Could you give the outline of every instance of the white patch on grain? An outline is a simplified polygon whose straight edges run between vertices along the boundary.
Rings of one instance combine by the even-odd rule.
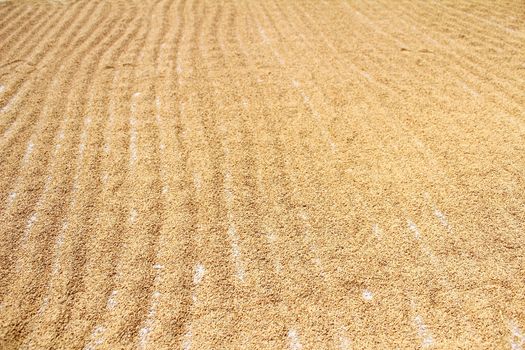
[[[271,46],[269,37],[267,35],[264,29],[258,23],[258,30],[263,42],[264,43],[269,46],[272,50],[272,52],[278,61],[281,66],[283,66],[285,65],[285,61],[283,57]]]
[[[408,227],[410,230],[414,235],[416,239],[420,239],[421,235],[419,229],[415,223],[413,221],[409,220],[406,222],[408,223]]]
[[[25,164],[28,162],[29,158],[31,155],[33,151],[34,147],[34,143],[30,140],[27,146],[23,159],[23,164]]]
[[[10,110],[13,104],[15,103],[19,96],[19,92],[16,92],[14,96],[12,96],[9,100],[4,106],[0,108],[0,113],[2,114]],[[11,129],[12,131],[11,126],[6,133],[3,135],[8,134],[10,134]]]
[[[194,267],[193,282],[194,286],[192,294],[192,299],[194,304],[197,302],[198,298],[198,291],[196,287],[201,283],[206,271],[205,267],[200,263],[199,263]],[[191,329],[186,335],[186,337],[190,337],[187,339],[189,340],[189,344],[191,344]]]
[[[165,268],[163,265],[157,263],[153,265],[153,268],[157,270],[161,270]]]
[[[262,27],[258,26],[258,30],[260,35],[263,40],[264,43],[268,44],[270,40],[269,39],[265,31]]]
[[[1,85],[0,83],[0,93],[3,93],[5,89],[4,85]]]
[[[137,160],[137,137],[138,139],[137,124],[136,114],[137,112],[137,100],[141,95],[141,93],[137,92],[132,95],[131,108],[130,121],[129,119],[130,127],[130,162],[131,166],[134,166]]]
[[[373,298],[373,294],[370,290],[366,289],[362,292],[362,296],[365,301],[371,301]]]
[[[421,345],[424,349],[434,344],[434,340],[432,335],[428,329],[421,316],[417,314],[414,318],[414,323],[415,323],[419,338],[421,339]]]
[[[136,209],[134,208],[133,207],[130,211],[130,217],[129,215],[130,222],[131,224],[135,223],[136,219],[137,219],[138,213]]]
[[[199,285],[201,282],[203,278],[206,271],[204,266],[200,263],[195,266],[195,269],[193,277],[193,281],[194,285]]]
[[[137,160],[137,136],[138,134],[136,128],[136,120],[133,114],[130,120],[130,124],[131,128],[130,135],[130,162],[132,167],[136,162]]]
[[[192,334],[191,325],[186,333],[185,332],[184,338],[182,344],[183,350],[190,350],[192,345]]]
[[[53,154],[55,156],[57,155],[59,150],[60,150],[61,146],[62,146],[61,141],[63,139],[63,132],[61,132],[62,135],[59,135],[59,139],[55,145],[54,151]]]
[[[92,121],[90,117],[86,116],[84,120],[84,124],[80,139],[80,143],[78,149],[79,155],[77,159],[77,163],[74,177],[73,178],[72,191],[77,192],[80,186],[79,181],[79,170],[83,164],[83,160],[85,147],[88,137],[88,128]],[[77,196],[73,196],[71,203],[71,207],[75,207]]]
[[[118,304],[117,299],[118,295],[118,291],[114,290],[113,290],[108,298],[107,304],[106,306],[108,310],[113,310],[117,305]]]
[[[378,224],[374,224],[372,227],[372,231],[374,235],[375,235],[377,239],[381,239],[381,238],[383,234],[381,229]]]
[[[53,176],[49,175],[47,177],[46,175],[46,180],[44,185],[44,189],[43,193],[46,194],[47,194],[50,188],[52,180],[53,180]]]
[[[278,62],[281,66],[285,66],[286,63],[283,57],[274,49],[273,48],[273,53],[276,58],[278,61]]]
[[[324,269],[320,258],[317,255],[313,260],[315,265],[319,271],[321,276],[324,277],[325,277]]]
[[[303,90],[299,88],[299,84],[296,80],[293,80],[292,83],[297,89],[298,87],[304,103],[311,112],[317,124],[321,124],[321,115],[312,103],[310,98]],[[329,133],[323,126],[320,129],[322,135],[327,141],[330,146],[331,150],[333,153],[337,152],[337,146]]]
[[[161,101],[159,96],[156,96],[155,100],[156,112],[156,120],[157,128],[160,134],[159,139],[162,137],[162,133],[161,133],[163,122],[161,115]],[[161,191],[163,195],[167,194],[169,190],[169,186],[167,184],[166,177],[166,171],[163,165],[160,170],[161,176],[161,180],[162,184]],[[159,152],[162,160],[165,158],[165,151],[166,147],[165,143],[160,140],[159,143]]]
[[[427,148],[426,146],[418,137],[414,136],[413,139],[414,142],[418,148],[424,152],[426,152]]]
[[[151,297],[151,305],[148,311],[148,315],[145,321],[143,327],[139,331],[139,349],[146,349],[147,343],[149,339],[149,335],[150,335],[154,328],[156,314],[160,296],[160,292],[154,291]]]
[[[161,123],[162,125],[160,112],[161,106],[160,97],[158,96],[157,95],[155,99],[156,113],[156,121],[159,128],[160,128]],[[161,143],[161,149],[164,149],[163,145]]]
[[[449,228],[449,224],[444,213],[439,210],[440,209],[435,209],[434,212],[434,214],[439,220],[444,227],[448,229]]]
[[[65,233],[67,229],[68,225],[68,221],[65,221],[62,226],[58,235],[55,241],[55,248],[53,254],[53,258],[51,274],[52,276],[56,276],[60,271],[61,266],[60,265],[61,248],[64,243]],[[53,280],[54,279],[50,278],[47,285],[47,294],[44,298],[41,306],[38,312],[40,314],[45,310],[48,305],[49,295],[52,288]]]
[[[40,306],[38,311],[38,315],[41,315],[47,307],[49,302],[49,300],[48,296],[45,296],[42,301],[41,306]]]
[[[303,221],[307,221],[309,220],[309,216],[305,210],[304,209],[300,209],[299,213],[298,214],[299,218],[303,220]]]
[[[194,185],[197,191],[201,191],[200,190],[202,186],[202,183],[201,174],[196,172],[196,173],[193,174],[193,179]]]
[[[16,199],[17,193],[13,191],[14,192],[10,192],[8,196],[8,200],[7,202],[9,206],[10,206],[15,199]]]
[[[477,99],[481,97],[481,95],[474,89],[465,84],[466,83],[460,82],[460,84],[463,90],[470,94],[473,97]]]
[[[235,263],[236,269],[236,275],[238,279],[242,282],[244,282],[245,276],[245,271],[241,259],[239,244],[239,239],[234,223],[234,219],[232,211],[234,200],[232,190],[233,183],[233,179],[231,173],[227,171],[224,177],[224,194],[226,203],[227,211],[227,215],[229,223],[228,231],[227,231],[229,239],[230,239],[232,248],[232,255]],[[228,154],[228,149],[225,149],[226,157]]]
[[[228,235],[231,241],[232,249],[232,254],[235,262],[236,270],[236,275],[238,279],[243,283],[245,278],[245,273],[244,268],[241,261],[241,256],[240,252],[239,243],[238,244],[239,239],[234,226],[230,225],[228,229]]]
[[[309,249],[312,256],[312,260],[314,264],[318,270],[321,277],[326,278],[328,277],[324,270],[322,263],[317,250],[316,245],[312,241],[311,233],[312,225],[311,227],[309,216],[305,209],[301,208],[297,214],[299,218],[303,221],[304,229],[304,239],[308,244]]]
[[[429,258],[432,264],[436,267],[440,265],[439,259],[437,258],[433,252],[430,247],[425,244],[423,244],[421,248],[422,252],[426,254]]]
[[[283,267],[280,261],[278,260],[276,260],[274,264],[274,269],[275,267],[276,272],[280,274],[282,272],[283,268]]]
[[[510,341],[512,350],[523,350],[523,345],[525,345],[525,336],[515,321],[509,321],[509,326],[511,333]]]
[[[373,80],[371,75],[368,72],[362,71],[360,72],[362,76],[366,78],[366,79],[370,81]]]
[[[304,103],[309,106],[310,102],[310,97],[303,92],[301,90],[301,95],[303,98]],[[316,116],[316,120],[319,121],[319,115],[314,115],[315,118]]]
[[[52,275],[55,276],[59,273],[60,269],[60,264],[59,260],[62,244],[63,246],[64,240],[64,230],[63,228],[57,236],[55,244],[55,250],[54,252],[55,256],[53,260]]]
[[[302,345],[300,342],[297,331],[294,329],[290,329],[288,332],[289,346],[291,350],[298,350],[302,349]]]
[[[29,218],[26,224],[26,226],[22,239],[23,242],[26,243],[28,239],[33,226],[36,221],[37,221],[38,217],[36,212],[33,212],[31,216]]]
[[[84,121],[84,127],[81,135],[79,147],[79,152],[80,158],[78,159],[82,160],[83,158],[84,153],[88,135],[88,128],[91,123],[92,119],[90,117],[86,117]]]
[[[341,335],[339,338],[340,349],[343,350],[349,350],[351,347],[351,343],[350,339],[346,336],[345,335]]]
[[[91,334],[91,339],[89,343],[84,347],[84,350],[95,350],[99,345],[103,344],[104,340],[104,334],[106,331],[106,327],[99,325],[93,329],[93,330]]]
[[[275,242],[277,239],[277,237],[273,231],[268,231],[267,236],[270,243],[275,243]]]

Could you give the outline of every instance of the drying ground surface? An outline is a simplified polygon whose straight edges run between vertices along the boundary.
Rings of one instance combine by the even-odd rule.
[[[161,0],[152,1],[11,1],[0,4],[0,349],[281,349],[446,348],[523,349],[525,338],[525,2],[468,0],[270,1]]]

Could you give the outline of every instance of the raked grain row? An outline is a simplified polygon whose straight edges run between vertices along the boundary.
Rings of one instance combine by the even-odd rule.
[[[296,349],[433,348],[524,348],[525,344],[525,16],[519,0],[493,3],[479,0],[443,1],[254,1],[250,0],[62,1],[0,1],[0,349]]]

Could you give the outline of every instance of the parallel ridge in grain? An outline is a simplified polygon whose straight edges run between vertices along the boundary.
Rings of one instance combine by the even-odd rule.
[[[185,349],[518,348],[525,347],[525,92],[525,5],[520,1],[488,2],[480,0],[437,1],[193,0],[98,1],[0,0],[0,323],[0,349]]]

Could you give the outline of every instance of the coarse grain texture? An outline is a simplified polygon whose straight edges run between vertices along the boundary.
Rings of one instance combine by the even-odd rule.
[[[525,345],[525,2],[518,0],[397,1],[311,0],[135,0],[0,0],[0,349],[417,349],[523,349]]]

